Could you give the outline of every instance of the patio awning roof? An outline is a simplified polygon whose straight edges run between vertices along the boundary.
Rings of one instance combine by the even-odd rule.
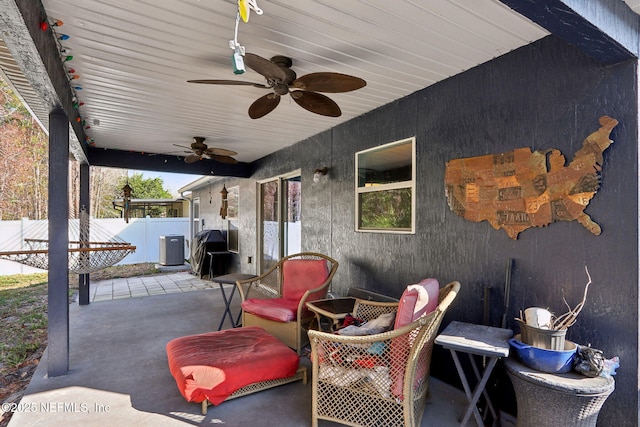
[[[188,79],[225,79],[264,83],[263,77],[250,69],[240,76],[233,73],[229,43],[234,37],[237,9],[236,0],[135,2],[128,1],[108,2],[93,0],[0,0],[2,39],[8,49],[0,49],[0,68],[43,125],[51,108],[62,106],[69,117],[77,139],[72,145],[73,156],[94,165],[210,175],[250,176],[251,162],[334,126],[544,37],[552,33],[574,44],[602,62],[613,62],[637,56],[638,40],[616,40],[616,29],[638,18],[631,8],[640,9],[639,0],[599,0],[586,9],[583,2],[572,0],[537,2],[525,0],[444,0],[417,2],[303,0],[294,2],[260,1],[264,14],[252,13],[248,23],[239,22],[237,40],[246,50],[266,58],[281,54],[291,58],[298,76],[321,71],[339,72],[363,78],[368,86],[350,93],[328,94],[342,108],[342,116],[335,118],[316,115],[302,109],[286,95],[275,111],[256,121],[247,116],[249,105],[269,91],[248,86],[199,85],[187,83]],[[208,145],[237,151],[238,166],[208,160],[187,164],[183,160],[193,136],[204,136]],[[41,22],[62,20],[64,25],[45,31],[40,30]],[[598,12],[607,7],[607,17]],[[84,104],[74,109],[74,100]]]

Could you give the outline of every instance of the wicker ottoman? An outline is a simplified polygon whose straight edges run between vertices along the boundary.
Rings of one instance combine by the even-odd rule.
[[[514,388],[517,402],[517,427],[572,426],[596,426],[598,415],[601,408],[608,396],[613,392],[615,385],[613,378],[598,377],[590,378],[573,372],[565,374],[550,374],[531,369],[513,359],[505,359],[505,366]]]
[[[209,404],[217,405],[227,400],[298,380],[307,382],[306,367],[299,365],[299,356],[283,343],[259,327],[248,327],[231,329],[208,333],[177,338],[169,342],[166,347],[169,367],[180,392],[187,401],[202,403],[202,411],[205,415]]]

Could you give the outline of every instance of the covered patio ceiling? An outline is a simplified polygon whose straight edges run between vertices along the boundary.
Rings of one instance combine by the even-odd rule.
[[[234,39],[237,13],[237,0],[0,0],[3,45],[0,49],[0,68],[46,129],[50,109],[60,105],[68,115],[77,139],[71,148],[75,157],[92,165],[155,170],[184,173],[247,176],[255,160],[541,38],[562,21],[568,1],[535,2],[523,0],[432,0],[428,1],[342,0],[256,0],[264,14],[251,13],[248,23],[239,21],[237,41],[250,52],[265,58],[283,54],[293,60],[292,68],[298,76],[327,70],[361,77],[367,86],[354,92],[328,94],[342,109],[341,117],[326,117],[306,111],[285,94],[276,110],[256,120],[246,114],[250,105],[270,90],[248,86],[187,84],[188,79],[223,79],[265,83],[263,76],[248,68],[242,76],[233,73],[229,41]],[[188,147],[195,136],[205,137],[207,145],[236,151],[239,165],[227,165],[209,159],[186,165],[184,147]],[[65,22],[51,32],[38,29],[42,20]],[[571,33],[582,34],[580,19],[572,17]],[[83,104],[75,110],[72,105],[74,97]],[[614,0],[619,7],[630,10],[622,0]],[[638,0],[628,0],[631,7],[638,7]],[[537,25],[522,14],[542,23]],[[62,62],[68,54],[74,59]]]

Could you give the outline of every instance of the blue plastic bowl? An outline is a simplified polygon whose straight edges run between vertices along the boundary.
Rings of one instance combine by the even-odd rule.
[[[577,350],[577,345],[570,341],[565,340],[565,351],[543,349],[519,342],[520,335],[516,335],[515,337],[510,339],[509,343],[515,350],[518,356],[523,363],[530,368],[547,373],[566,373],[571,371],[573,363]]]

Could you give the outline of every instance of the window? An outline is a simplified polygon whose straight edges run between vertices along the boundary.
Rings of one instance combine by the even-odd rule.
[[[227,223],[227,248],[229,252],[235,253],[239,253],[239,244],[238,225],[238,221],[234,220],[228,220]]]
[[[193,234],[194,236],[201,230],[200,225],[200,198],[198,197],[193,200]]]
[[[227,197],[227,219],[238,219],[239,213],[239,186],[233,186],[229,187]]]
[[[238,228],[239,206],[239,186],[233,186],[228,188],[227,203],[227,247],[229,252],[239,253],[239,232]]]
[[[377,232],[414,233],[415,215],[415,137],[406,139],[356,153],[355,162],[356,172],[356,230],[363,232]]]

